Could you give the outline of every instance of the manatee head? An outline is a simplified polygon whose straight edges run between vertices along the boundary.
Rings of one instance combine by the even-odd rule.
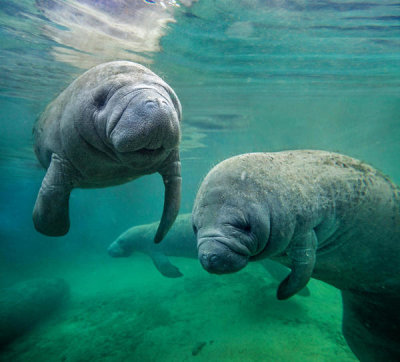
[[[122,162],[133,168],[147,168],[158,164],[168,157],[171,151],[179,146],[181,135],[180,125],[181,115],[181,108],[178,98],[169,86],[157,77],[157,82],[146,82],[138,84],[123,80],[119,82],[113,81],[99,87],[93,92],[94,106],[94,120],[96,130],[109,151]]]
[[[227,160],[216,166],[206,177],[201,185],[196,198],[192,214],[192,223],[194,231],[197,236],[198,257],[202,265],[208,272],[217,274],[230,273],[238,271],[247,265],[248,261],[262,252],[268,243],[270,224],[268,211],[262,201],[263,196],[259,191],[259,185],[248,175],[247,171]]]
[[[127,230],[120,235],[119,235],[117,239],[112,242],[108,248],[108,254],[112,257],[128,257],[134,253],[134,252],[146,250],[149,246],[152,236],[153,235],[157,225],[157,223],[153,223],[150,228],[149,225],[140,225],[132,227]]]
[[[110,256],[115,257],[127,257],[131,255],[133,251],[133,250],[126,241],[125,239],[118,239],[115,241],[109,246],[107,251]]]

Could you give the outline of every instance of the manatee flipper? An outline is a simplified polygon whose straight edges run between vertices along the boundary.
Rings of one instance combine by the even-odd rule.
[[[277,262],[275,262],[269,259],[263,259],[259,261],[261,262],[260,263],[273,278],[278,281],[282,281],[282,280],[287,274],[288,268]],[[297,294],[304,297],[307,297],[311,295],[309,288],[306,285],[304,288],[300,290]]]
[[[169,278],[177,278],[183,276],[183,275],[176,266],[173,265],[165,254],[161,252],[156,251],[155,253],[154,251],[149,254],[155,266],[162,275]]]
[[[400,361],[400,319],[398,311],[400,300],[399,296],[387,296],[377,295],[370,293],[355,293],[348,291],[342,291],[343,309],[343,319],[342,326],[343,334],[349,346],[358,359],[364,362],[389,361],[388,362]]]
[[[178,149],[174,152],[172,152],[167,164],[164,168],[160,169],[159,172],[162,175],[165,187],[164,206],[161,220],[156,233],[154,240],[155,243],[159,243],[165,236],[177,217],[179,211],[181,198],[181,165]]]
[[[48,236],[60,236],[64,235],[68,232],[70,224],[69,215],[69,199],[70,193],[73,187],[73,178],[74,172],[72,166],[69,162],[60,158],[57,154],[53,153],[51,159],[50,164],[48,168],[37,197],[33,212],[33,220],[36,230]]]
[[[277,296],[279,300],[287,299],[295,294],[305,287],[312,275],[315,264],[316,257],[317,239],[314,230],[310,232],[302,235],[292,241],[292,246],[289,251],[288,255],[291,261],[291,267],[292,271],[280,285],[278,289]]]

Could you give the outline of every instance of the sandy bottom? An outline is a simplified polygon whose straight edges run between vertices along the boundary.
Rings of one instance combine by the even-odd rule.
[[[79,259],[44,263],[30,271],[24,271],[32,277],[53,276],[63,277],[71,286],[71,298],[61,310],[7,347],[0,355],[0,361],[27,362],[64,361],[289,361],[357,361],[346,344],[341,333],[341,299],[338,291],[323,283],[313,280],[309,284],[311,297],[296,296],[287,301],[278,301],[275,296],[277,284],[259,264],[251,264],[242,271],[232,275],[217,276],[206,273],[195,259],[171,258],[184,274],[182,278],[168,279],[160,275],[149,258],[143,255],[137,255],[129,259],[112,259],[106,255],[98,257],[81,255]]]

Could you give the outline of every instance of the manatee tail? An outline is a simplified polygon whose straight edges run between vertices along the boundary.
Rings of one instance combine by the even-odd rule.
[[[280,285],[278,289],[277,296],[279,300],[284,300],[294,295],[306,286],[313,272],[315,264],[317,243],[317,239],[314,230],[309,233],[304,235],[293,241],[291,248],[288,254],[291,260],[291,267],[292,271]]]
[[[178,149],[171,153],[168,159],[167,165],[158,171],[162,175],[165,187],[164,205],[162,217],[155,236],[154,241],[155,243],[159,243],[164,237],[174,222],[179,212],[181,197],[181,166]]]

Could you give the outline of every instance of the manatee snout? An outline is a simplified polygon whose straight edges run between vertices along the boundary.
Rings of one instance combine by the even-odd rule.
[[[149,137],[146,147],[148,149],[154,150],[162,147],[167,150],[170,150],[178,146],[180,140],[179,123],[177,115],[175,111],[172,107],[164,98],[158,97],[150,97],[145,101],[146,114],[149,120],[150,134],[155,136],[153,137]]]
[[[204,269],[211,273],[218,274],[234,273],[242,269],[247,265],[249,258],[248,256],[239,254],[234,251],[224,244],[214,240],[201,241],[200,239],[198,246],[198,258]]]
[[[108,247],[107,251],[110,256],[118,258],[119,257],[127,257],[131,255],[133,251],[132,248],[127,247],[123,244],[125,244],[123,240],[116,240]]]
[[[120,246],[119,244],[114,242],[108,247],[107,251],[110,256],[115,257],[123,257],[124,255],[124,251]]]
[[[135,92],[131,95],[131,99],[117,122],[113,121],[114,125],[110,133],[110,139],[112,144],[116,151],[121,153],[128,152],[140,152],[146,155],[157,155],[165,151],[169,151],[179,145],[181,135],[178,114],[172,102],[169,97],[151,89],[139,92]]]

